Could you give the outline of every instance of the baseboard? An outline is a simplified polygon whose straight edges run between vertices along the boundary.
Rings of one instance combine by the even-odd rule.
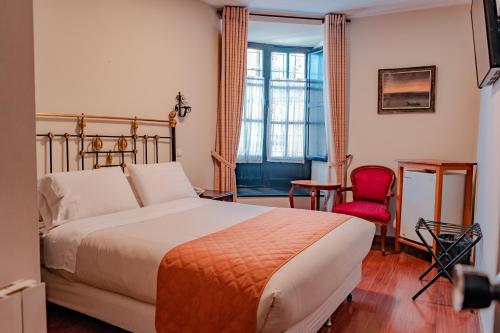
[[[405,244],[401,244],[401,252],[408,254],[426,261],[431,262],[432,257],[428,252],[413,247]],[[386,255],[396,254],[394,251],[395,237],[387,236],[385,244],[386,251]],[[381,250],[381,235],[375,235],[372,247],[373,250]]]

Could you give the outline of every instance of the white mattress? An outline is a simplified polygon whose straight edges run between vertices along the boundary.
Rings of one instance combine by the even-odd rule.
[[[155,304],[156,288],[156,276],[159,263],[166,252],[175,246],[188,241],[225,228],[266,212],[271,208],[197,199],[182,199],[174,202],[72,222],[53,229],[44,239],[45,265],[50,268],[62,269],[68,272],[60,276],[101,289],[124,295],[149,304]],[[259,304],[257,319],[259,330],[263,332],[284,331],[313,313],[361,262],[370,249],[375,230],[374,224],[357,218],[352,218],[294,258],[274,274],[265,289]]]

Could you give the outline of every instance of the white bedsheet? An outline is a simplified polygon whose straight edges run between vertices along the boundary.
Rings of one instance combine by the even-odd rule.
[[[57,227],[51,230],[43,237],[44,261],[44,265],[49,268],[56,269],[61,269],[71,273],[75,273],[78,248],[85,237],[94,232],[114,227],[142,222],[182,212],[206,205],[210,204],[210,200],[194,198],[185,198],[166,203],[110,214],[76,220]],[[254,214],[246,214],[241,218],[251,218],[271,209],[267,207],[252,206],[255,207]],[[202,215],[199,219],[203,219]]]

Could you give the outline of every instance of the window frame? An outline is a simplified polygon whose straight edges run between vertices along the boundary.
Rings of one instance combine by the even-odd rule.
[[[264,100],[262,104],[263,109],[262,112],[262,119],[256,120],[244,116],[246,115],[245,108],[247,103],[245,95],[244,97],[243,103],[242,126],[244,122],[249,123],[258,123],[262,125],[263,131],[264,136],[266,132],[265,126],[266,128],[266,109],[265,105],[266,97],[265,95],[266,91],[266,78],[264,72],[264,59],[265,55],[263,50],[259,48],[255,48],[248,46],[248,49],[256,49],[262,52],[261,53],[262,77],[248,77],[247,73],[248,69],[246,70],[244,92],[246,95],[248,80],[262,80],[262,95]],[[260,163],[264,162],[265,139],[263,136],[263,140],[261,150],[261,154],[260,158],[255,158],[256,156],[249,155],[245,155],[245,159],[239,162],[237,158],[237,163]],[[238,145],[238,151],[239,149],[240,142]],[[240,138],[241,141],[241,135]]]
[[[308,134],[308,120],[307,91],[306,92],[305,119],[304,162],[284,161],[269,161],[267,153],[268,136],[269,106],[270,81],[271,69],[271,52],[304,53],[306,57],[305,71],[306,89],[307,90],[307,72],[308,68],[307,59],[308,52],[311,52],[314,48],[281,46],[248,42],[248,48],[262,50],[263,54],[264,100],[264,126],[263,141],[262,162],[237,162],[237,179],[244,179],[244,182],[238,181],[238,196],[286,196],[289,189],[290,183],[290,179],[308,179],[311,175],[311,160],[306,157]],[[271,193],[260,192],[259,194],[248,194],[239,191],[243,188],[261,188],[280,189]],[[291,173],[294,177],[290,177]]]
[[[263,61],[264,95],[264,117],[263,150],[262,163],[279,163],[302,164],[307,160],[306,156],[307,140],[307,123],[308,115],[307,98],[308,100],[307,91],[307,74],[308,67],[307,58],[308,52],[311,52],[315,48],[309,47],[302,47],[282,46],[267,44],[248,42],[248,49],[258,49],[263,51]],[[305,127],[304,135],[305,137],[303,150],[304,152],[304,162],[300,162],[280,160],[269,160],[267,151],[268,145],[269,110],[270,106],[269,97],[270,91],[271,69],[271,52],[284,52],[288,54],[293,53],[304,53],[306,59],[304,76],[305,76],[306,87],[305,110],[305,117],[304,121]],[[287,72],[289,65],[287,60]]]
[[[306,160],[315,161],[328,162],[327,149],[325,149],[325,153],[322,155],[312,154],[310,151],[310,138],[311,124],[316,125],[321,125],[326,126],[324,104],[324,98],[323,101],[323,122],[315,122],[310,119],[311,111],[311,91],[313,90],[312,86],[317,83],[321,82],[321,89],[324,89],[324,81],[311,80],[311,78],[306,76],[307,86],[306,105],[307,103],[306,112],[306,140],[305,138],[306,145],[305,156]],[[323,47],[315,47],[310,49],[307,55],[307,69],[309,72],[310,66],[310,56],[314,54],[321,53],[323,59],[324,53]],[[325,126],[325,137],[327,136]],[[323,72],[324,74],[324,67]]]
[[[267,56],[270,63],[269,66],[269,76],[268,81],[269,85],[268,92],[268,109],[266,111],[268,115],[266,126],[266,142],[265,149],[269,152],[272,146],[268,145],[270,139],[270,127],[273,125],[280,125],[285,126],[285,142],[284,146],[285,150],[285,156],[281,158],[279,157],[270,157],[268,152],[266,156],[268,162],[298,163],[303,164],[306,160],[307,129],[308,107],[307,103],[308,93],[307,75],[308,59],[308,48],[292,47],[285,48],[283,47],[271,47]],[[286,83],[287,85],[292,82],[299,83],[303,83],[303,87],[297,88],[304,91],[304,116],[303,121],[293,121],[289,119],[290,114],[287,110],[286,120],[272,120],[270,116],[271,110],[270,99],[272,84],[273,82],[278,83]],[[301,158],[293,158],[288,156],[289,133],[290,125],[303,125],[303,131],[304,138]],[[290,80],[290,59],[292,54],[304,54],[304,77],[303,81],[295,80]],[[286,55],[286,66],[285,71],[286,75],[286,79],[272,79],[272,53],[281,53]],[[297,89],[286,86],[284,89],[289,96],[290,89]]]

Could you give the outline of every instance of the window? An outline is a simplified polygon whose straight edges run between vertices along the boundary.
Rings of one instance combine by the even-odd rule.
[[[322,64],[322,58],[312,56],[317,50],[295,47],[280,47],[269,45],[251,43],[248,48],[246,81],[241,131],[237,157],[237,166],[236,170],[238,189],[238,195],[286,195],[292,179],[308,179],[311,175],[311,159],[321,159],[321,149],[325,151],[326,156],[324,121],[322,94],[322,71],[318,64]],[[309,78],[309,72],[315,75],[314,81]]]
[[[263,51],[249,48],[247,55],[247,73],[241,131],[237,159],[238,163],[258,163],[262,162],[263,153],[264,119],[264,84],[263,61]]]
[[[306,84],[305,75],[306,53],[271,52],[271,75],[269,83],[269,103],[267,156],[269,161],[293,162],[304,163],[304,157],[306,100]]]

